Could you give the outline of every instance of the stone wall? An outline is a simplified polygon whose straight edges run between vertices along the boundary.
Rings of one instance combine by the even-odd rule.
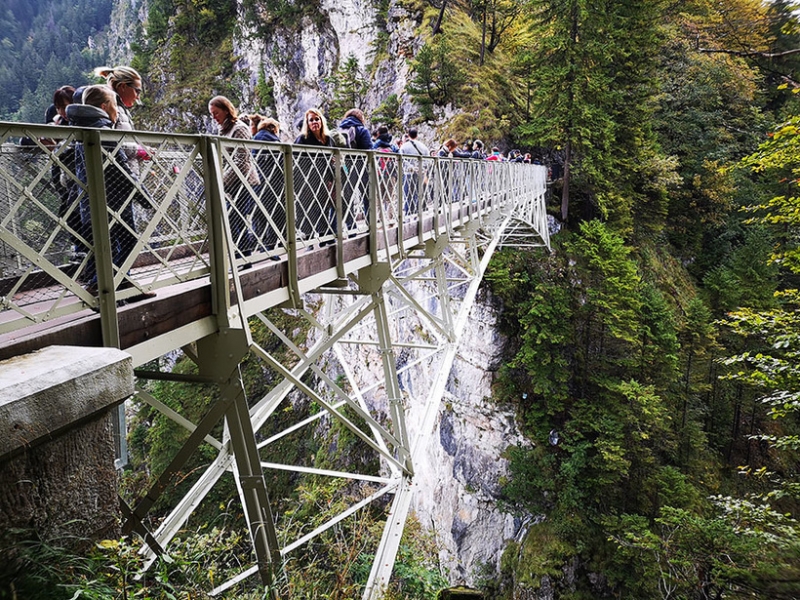
[[[133,393],[132,359],[120,350],[103,348],[51,347],[35,353],[0,362],[0,566],[0,570],[13,569],[21,540],[33,538],[78,551],[95,540],[119,536],[119,508],[113,427],[117,406]]]

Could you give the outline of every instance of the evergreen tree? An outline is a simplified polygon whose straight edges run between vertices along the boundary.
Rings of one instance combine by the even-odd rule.
[[[340,119],[348,110],[354,108],[363,109],[367,93],[369,89],[369,83],[355,55],[351,54],[326,81],[333,88],[333,98],[330,105],[331,116],[336,120]]]
[[[453,58],[450,44],[446,35],[438,35],[433,42],[426,43],[420,50],[411,64],[413,75],[408,89],[424,120],[433,120],[435,116],[434,111],[435,107],[457,102],[461,94],[462,88],[466,80],[465,74]]]
[[[580,202],[583,217],[600,216],[619,221],[622,228],[631,227],[630,219],[635,209],[634,196],[642,193],[642,169],[648,166],[658,154],[653,148],[653,138],[648,126],[654,92],[653,59],[660,44],[658,23],[661,19],[662,2],[589,2],[585,0],[536,0],[531,3],[532,22],[538,46],[533,49],[535,64],[531,120],[519,128],[523,139],[532,145],[563,148],[564,156],[561,219],[568,222],[571,198]]]
[[[88,73],[95,67],[105,64],[107,55],[103,35],[110,22],[112,0],[61,0],[21,2],[14,0],[4,4],[0,14],[0,50],[4,59],[0,71],[0,119],[6,119],[42,123],[46,108],[51,104],[53,92],[62,85],[81,85],[89,82]]]
[[[391,94],[379,105],[373,113],[372,118],[372,123],[382,124],[386,125],[390,131],[396,130],[402,123],[401,107],[399,97],[395,94]]]

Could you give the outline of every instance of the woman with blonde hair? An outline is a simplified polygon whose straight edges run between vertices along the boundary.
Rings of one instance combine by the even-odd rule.
[[[135,129],[131,115],[130,110],[142,94],[142,78],[136,70],[127,66],[117,66],[113,67],[104,66],[94,69],[94,74],[106,80],[107,85],[116,93],[117,115],[113,129],[131,131]],[[129,166],[133,174],[139,179],[142,161],[150,159],[150,153],[145,147],[133,142],[128,142],[123,147],[128,158]]]
[[[255,187],[261,182],[250,151],[243,147],[230,147],[226,148],[230,156],[230,161],[225,161],[222,175],[224,189],[228,203],[229,221],[234,243],[239,252],[244,256],[252,254],[257,241],[252,231],[247,231],[247,222],[256,204],[247,186],[240,178],[238,173],[242,174],[249,185]],[[238,111],[226,96],[215,96],[209,102],[208,107],[209,113],[218,126],[218,135],[234,139],[245,140],[252,139],[249,126],[239,118]]]
[[[326,146],[330,147],[334,146],[330,133],[327,122],[321,110],[317,108],[310,108],[305,113],[300,135],[295,140],[295,144],[307,145]]]
[[[117,96],[118,116],[115,129],[130,130],[134,129],[129,109],[133,106],[140,97],[142,92],[142,79],[138,72],[133,68],[126,66],[107,67],[103,66],[95,69],[93,74],[106,80],[107,85],[114,91]]]
[[[297,221],[299,230],[307,237],[321,236],[334,232],[335,222],[331,192],[334,180],[334,172],[331,154],[320,153],[309,150],[298,155],[295,161],[294,184],[296,195],[299,200],[297,207]],[[310,108],[305,113],[300,135],[296,138],[294,143],[300,145],[323,147],[331,147],[335,145],[325,118],[321,110],[317,108]]]

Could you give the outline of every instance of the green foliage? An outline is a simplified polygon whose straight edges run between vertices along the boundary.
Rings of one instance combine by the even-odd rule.
[[[615,2],[598,3],[576,0],[556,4],[545,0],[537,0],[529,5],[537,44],[531,48],[532,60],[536,67],[526,85],[530,92],[530,120],[519,127],[520,138],[531,145],[562,149],[567,170],[562,198],[562,218],[567,221],[570,201],[579,201],[578,219],[596,217],[610,219],[620,231],[630,230],[640,201],[654,215],[663,215],[664,192],[653,183],[674,169],[660,153],[648,125],[653,106],[650,100],[654,93],[653,60],[661,40],[660,25],[662,11],[660,2],[639,2],[625,5]],[[658,228],[658,222],[643,220]]]
[[[274,92],[274,81],[272,77],[267,77],[263,61],[262,61],[259,68],[258,77],[255,89],[255,93],[258,104],[264,110],[272,114],[276,111]]]
[[[769,230],[755,227],[746,231],[743,244],[732,249],[725,262],[711,269],[705,277],[703,282],[706,289],[711,295],[711,305],[721,311],[727,311],[743,306],[758,308],[768,308],[774,305],[774,292],[777,286],[778,266],[770,260],[774,245]]]
[[[291,30],[297,30],[301,25],[302,17],[307,16],[318,20],[320,15],[320,5],[316,2],[294,2],[290,0],[243,0],[242,5],[244,13],[244,20],[254,26],[257,31],[256,35],[263,37],[269,35],[277,28],[285,28]]]
[[[389,591],[386,596],[386,600],[403,599],[435,600],[440,590],[448,585],[447,579],[443,575],[437,559],[437,546],[432,534],[423,532],[417,520],[413,519],[406,525],[398,554],[398,561],[395,566]]]
[[[372,115],[372,119],[373,124],[383,124],[387,126],[390,131],[396,131],[401,125],[401,106],[399,97],[395,94],[391,94],[376,108]]]
[[[144,106],[137,108],[136,122],[139,128],[156,130],[166,127],[168,120],[170,130],[196,132],[201,115],[207,114],[207,100],[216,93],[226,95],[236,103],[240,93],[241,82],[234,70],[236,59],[233,50],[232,36],[237,16],[236,5],[224,0],[158,0],[149,5],[148,26],[135,45],[136,54],[132,62],[140,71],[147,82],[152,82],[154,89],[143,96]],[[176,106],[186,121],[176,127],[174,122]],[[207,90],[205,94],[198,94],[196,90]]]
[[[4,3],[0,13],[0,52],[3,58],[0,68],[0,120],[14,120],[43,124],[45,111],[52,101],[54,91],[64,85],[80,86],[91,82],[88,75],[93,68],[105,64],[108,58],[105,37],[110,21],[112,0],[62,0],[21,2],[14,0]]]
[[[348,110],[354,108],[363,109],[367,93],[370,85],[365,73],[355,55],[351,54],[346,59],[332,75],[324,81],[333,89],[333,98],[330,104],[331,118],[336,121],[340,120]]]
[[[452,53],[452,47],[447,36],[441,34],[431,42],[426,43],[417,54],[411,64],[412,77],[408,87],[408,91],[420,111],[422,119],[428,121],[435,120],[435,107],[442,107],[450,103],[456,103],[461,96],[463,87],[466,81],[466,76],[463,70],[454,59]]]
[[[15,593],[10,596],[35,600],[64,600],[82,598],[98,600],[128,600],[132,598],[157,598],[167,600],[188,600],[192,598],[210,598],[205,591],[219,582],[219,574],[248,559],[250,551],[246,531],[233,532],[224,528],[204,527],[194,532],[185,532],[171,546],[169,554],[158,559],[142,577],[145,559],[139,552],[139,542],[126,537],[101,541],[92,545],[88,551],[79,553],[59,545],[61,539],[27,543],[21,550],[20,562],[25,565],[13,582]],[[262,600],[263,592],[238,590],[219,597],[243,600]],[[0,588],[0,597],[4,597],[4,590]]]
[[[710,597],[747,598],[755,597],[790,598],[796,594],[800,546],[794,523],[765,506],[726,497],[716,497],[712,499],[713,512],[708,518],[682,509],[665,508],[656,520],[657,530],[651,531],[645,522],[626,516],[620,519],[615,537],[622,554],[629,563],[645,565],[646,580],[664,592],[680,598]]]

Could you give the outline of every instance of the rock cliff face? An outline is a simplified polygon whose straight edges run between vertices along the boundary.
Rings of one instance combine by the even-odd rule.
[[[497,308],[488,293],[481,293],[474,304],[440,403],[433,428],[425,432],[426,401],[437,372],[438,361],[428,363],[401,346],[420,342],[419,334],[427,325],[411,310],[393,318],[392,338],[395,354],[408,434],[412,445],[416,447],[419,439],[427,439],[414,466],[412,510],[423,527],[434,534],[444,574],[452,584],[475,585],[477,572],[487,566],[492,571],[498,569],[500,557],[507,542],[519,535],[522,525],[520,520],[500,509],[501,478],[509,473],[503,451],[511,445],[526,443],[516,426],[513,408],[499,406],[491,400],[493,376],[501,364],[505,340],[496,329]],[[368,386],[383,379],[380,357],[375,347],[347,346],[342,352],[357,380]],[[389,413],[385,391],[365,396],[374,414],[380,419]],[[438,307],[432,289],[411,287],[414,298],[426,298],[425,308],[437,315]],[[338,362],[331,357],[326,369],[335,377]],[[400,310],[390,299],[390,313]],[[326,308],[321,304],[318,309],[322,315]]]
[[[332,91],[326,81],[350,55],[355,57],[363,71],[369,73],[370,87],[364,108],[367,114],[391,94],[403,94],[408,78],[408,60],[421,43],[415,33],[420,17],[393,3],[388,10],[385,27],[387,36],[380,36],[376,3],[372,0],[321,0],[319,15],[314,18],[304,17],[296,30],[276,29],[265,37],[245,28],[242,35],[234,38],[234,51],[241,58],[237,68],[248,74],[249,89],[243,90],[245,103],[257,105],[253,93],[261,68],[273,80],[277,116],[291,134],[307,108],[324,105],[332,96]],[[403,109],[410,112],[411,106],[407,103]]]
[[[459,346],[460,350],[450,374],[433,437],[416,467],[414,509],[420,522],[434,531],[440,547],[440,559],[452,584],[474,585],[477,570],[485,563],[496,569],[505,543],[516,536],[520,528],[519,520],[499,509],[497,503],[500,496],[501,478],[507,474],[507,462],[502,456],[507,446],[525,442],[516,426],[513,410],[499,406],[490,399],[494,373],[500,366],[504,340],[496,331],[496,309],[485,294],[480,294],[471,312],[469,323]],[[418,431],[421,410],[411,406],[408,413],[409,431]]]

